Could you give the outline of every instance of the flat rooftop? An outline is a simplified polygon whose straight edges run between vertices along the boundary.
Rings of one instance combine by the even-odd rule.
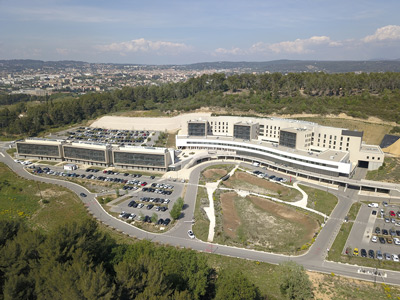
[[[177,138],[193,140],[204,139],[216,141],[224,141],[228,142],[231,141],[243,143],[256,146],[260,146],[274,150],[278,150],[293,154],[299,155],[308,158],[312,158],[319,159],[336,162],[341,162],[347,159],[349,153],[345,151],[341,151],[329,149],[318,153],[309,151],[300,150],[287,147],[281,146],[275,143],[261,141],[255,140],[250,141],[246,140],[229,137],[214,136],[198,137],[193,137],[185,135],[186,136],[177,136]]]

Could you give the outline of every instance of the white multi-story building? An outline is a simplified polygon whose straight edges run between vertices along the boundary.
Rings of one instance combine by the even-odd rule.
[[[310,122],[277,118],[256,118],[225,116],[209,116],[187,121],[186,126],[182,126],[179,134],[176,138],[176,144],[177,148],[226,150],[241,155],[285,165],[302,170],[306,170],[316,173],[334,176],[348,176],[352,173],[356,166],[365,167],[373,171],[382,165],[385,156],[379,146],[362,144],[363,132],[355,131],[339,128],[323,126]]]

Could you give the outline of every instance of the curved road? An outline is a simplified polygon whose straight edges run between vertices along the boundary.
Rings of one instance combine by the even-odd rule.
[[[356,191],[350,189],[337,191],[339,201],[325,225],[320,232],[315,241],[306,254],[299,256],[290,256],[270,253],[222,245],[208,243],[195,239],[190,239],[186,232],[191,229],[199,178],[201,170],[209,165],[221,162],[214,162],[203,164],[193,168],[189,182],[186,187],[184,216],[172,229],[164,234],[157,234],[146,232],[108,214],[97,201],[94,194],[77,184],[61,180],[33,175],[27,172],[21,164],[17,164],[6,152],[7,147],[4,143],[0,150],[0,161],[6,164],[16,173],[24,178],[59,185],[69,189],[78,195],[83,192],[89,195],[84,198],[80,197],[90,213],[100,221],[130,236],[145,239],[175,246],[179,246],[216,254],[277,264],[288,260],[292,260],[304,266],[307,270],[350,277],[358,279],[400,285],[400,272],[385,270],[380,270],[386,276],[376,276],[371,273],[376,269],[325,261],[327,251],[331,246],[351,206],[357,199]],[[367,273],[359,273],[360,268],[367,270]]]

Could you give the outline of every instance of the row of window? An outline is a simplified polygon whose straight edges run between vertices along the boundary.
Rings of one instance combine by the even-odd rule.
[[[249,149],[281,157],[292,160],[299,161],[305,163],[327,167],[336,169],[339,167],[336,165],[332,165],[309,160],[303,159],[298,158],[287,155],[277,153],[264,149],[262,149],[250,146],[246,146],[242,145],[225,143],[213,142],[205,142],[187,141],[187,144],[196,145],[202,145],[206,144],[209,145],[227,147],[242,148]]]

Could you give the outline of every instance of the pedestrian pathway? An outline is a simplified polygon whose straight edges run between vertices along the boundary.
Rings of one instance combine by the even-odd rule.
[[[204,209],[210,222],[209,228],[208,241],[211,242],[213,241],[215,232],[215,226],[216,220],[215,215],[214,202],[213,195],[215,191],[218,187],[221,181],[221,179],[216,182],[206,183],[205,187],[206,187],[208,197],[209,201],[209,207],[205,207]],[[238,165],[230,171],[229,176],[232,176],[238,167]]]

